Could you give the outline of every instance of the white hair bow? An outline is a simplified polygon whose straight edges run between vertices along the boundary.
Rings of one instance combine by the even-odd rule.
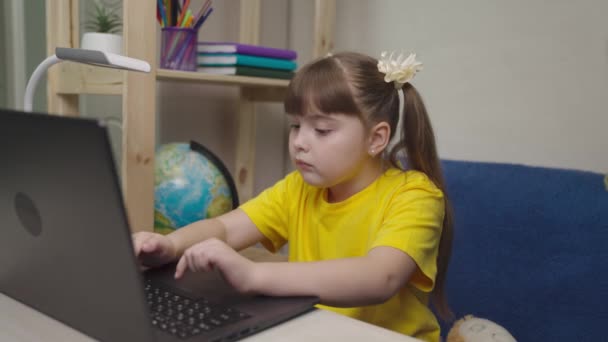
[[[388,83],[393,81],[396,89],[401,89],[403,85],[411,80],[418,71],[422,70],[422,63],[416,61],[416,54],[409,54],[406,58],[403,52],[394,58],[394,52],[389,54],[385,51],[381,53],[381,57],[378,62],[378,70],[385,74],[384,80]]]

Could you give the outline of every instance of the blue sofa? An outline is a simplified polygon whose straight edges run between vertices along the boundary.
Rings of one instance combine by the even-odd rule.
[[[443,161],[448,193],[454,206],[455,224],[452,258],[448,269],[447,291],[449,302],[457,319],[469,314],[492,320],[505,327],[519,341],[608,341],[608,201],[608,193],[604,184],[604,176],[598,173],[507,164],[458,161]],[[442,335],[446,335],[451,323],[443,324]]]

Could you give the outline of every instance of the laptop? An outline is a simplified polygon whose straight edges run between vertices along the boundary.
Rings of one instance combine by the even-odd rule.
[[[0,110],[0,291],[13,298],[100,341],[234,341],[314,309],[318,299],[309,297],[270,297],[239,294],[225,282],[220,274],[212,272],[189,273],[177,282],[173,277],[175,264],[142,272],[134,255],[129,227],[106,128],[102,121]]]

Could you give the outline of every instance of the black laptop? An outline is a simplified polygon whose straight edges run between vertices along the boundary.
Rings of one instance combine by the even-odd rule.
[[[0,110],[0,291],[100,341],[232,341],[254,333],[313,309],[318,300],[310,297],[273,297],[240,295],[224,281],[219,273],[189,273],[179,281],[173,280],[174,264],[142,273],[133,252],[131,236],[106,129],[103,123],[97,120],[74,118]]]

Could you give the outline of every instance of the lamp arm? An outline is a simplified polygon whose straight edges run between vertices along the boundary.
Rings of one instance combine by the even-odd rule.
[[[24,112],[31,112],[33,105],[33,98],[36,86],[43,74],[49,67],[62,61],[70,61],[104,67],[149,73],[151,69],[150,65],[145,61],[111,53],[94,50],[56,47],[54,55],[47,57],[44,61],[40,63],[34,71],[29,80],[25,90],[24,101]]]
[[[28,82],[25,90],[24,101],[24,112],[31,112],[33,105],[33,99],[36,87],[39,80],[49,67],[62,61],[55,55],[53,55],[48,57],[42,62],[38,65],[32,74]]]

